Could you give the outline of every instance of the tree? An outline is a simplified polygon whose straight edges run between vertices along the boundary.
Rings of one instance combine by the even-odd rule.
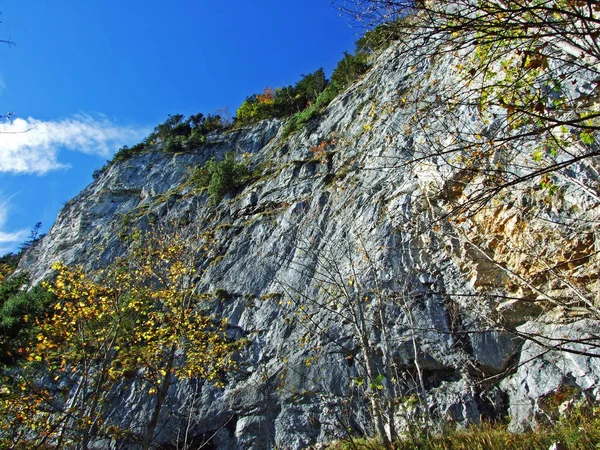
[[[209,160],[205,166],[208,175],[210,175],[210,179],[207,186],[210,199],[213,204],[218,204],[226,194],[242,186],[247,182],[251,175],[247,165],[243,162],[235,162],[235,153],[229,151],[221,162],[217,162],[214,158]]]
[[[26,350],[38,330],[35,324],[36,320],[43,316],[54,300],[52,295],[39,286],[33,288],[29,290],[26,289],[29,283],[29,276],[25,273],[20,273],[4,280],[0,280],[0,365],[17,366],[27,354]]]
[[[275,116],[274,99],[274,95],[270,87],[266,87],[263,93],[250,96],[241,104],[236,113],[236,122],[243,124],[251,124]]]
[[[37,243],[41,239],[45,236],[39,232],[42,226],[42,222],[37,222],[34,226],[29,235],[27,240],[22,244],[21,243],[20,251],[25,252]]]
[[[598,155],[593,145],[599,124],[596,102],[597,87],[580,87],[574,92],[568,84],[591,82],[600,75],[600,50],[595,39],[600,33],[599,5],[588,1],[539,0],[531,1],[507,0],[456,0],[449,2],[430,1],[422,2],[349,0],[338,2],[342,9],[370,26],[381,24],[382,29],[393,30],[393,39],[412,43],[407,51],[415,52],[422,58],[448,54],[465,55],[463,63],[456,65],[455,70],[461,81],[454,89],[440,92],[434,101],[449,108],[472,107],[477,109],[479,119],[501,127],[485,140],[475,135],[460,135],[452,146],[440,148],[438,152],[447,155],[452,152],[525,141],[533,135],[544,149],[536,154],[536,159],[557,158],[557,153],[568,153],[571,159],[544,169],[544,174]],[[426,100],[428,109],[436,106]]]
[[[385,282],[380,275],[386,271],[373,257],[373,242],[367,242],[358,230],[352,230],[337,238],[325,238],[321,229],[316,225],[304,236],[297,237],[296,248],[306,256],[292,267],[303,276],[309,276],[315,280],[315,286],[298,286],[279,279],[285,295],[281,303],[288,320],[293,320],[306,329],[301,345],[307,348],[306,366],[319,358],[325,343],[335,348],[335,354],[339,354],[341,366],[354,366],[357,373],[348,389],[359,397],[357,403],[346,397],[342,401],[345,410],[352,410],[355,416],[367,406],[372,425],[372,430],[384,448],[392,448],[400,433],[396,426],[398,415],[407,414],[402,408],[402,400],[406,400],[413,406],[417,403],[419,412],[410,412],[411,432],[420,435],[429,431],[428,403],[420,346],[428,340],[427,333],[435,332],[448,333],[448,330],[432,330],[419,327],[413,313],[428,294],[420,288],[413,273],[399,270],[392,275],[388,271]],[[410,363],[398,357],[398,349],[401,345],[408,349]],[[343,422],[342,427],[347,430],[352,426]]]
[[[550,147],[549,151],[576,151],[570,163],[595,156],[597,152],[591,146],[595,140],[593,135],[598,129],[594,87],[582,87],[576,94],[567,86],[595,79],[599,75],[600,51],[594,37],[600,33],[599,7],[593,2],[575,2],[552,0],[526,2],[511,0],[482,0],[475,2],[460,0],[449,2],[427,1],[416,5],[409,3],[392,1],[380,2],[360,0],[340,2],[343,9],[369,25],[385,22],[385,28],[392,29],[396,40],[412,40],[411,50],[423,57],[444,54],[457,54],[466,55],[464,62],[455,68],[463,82],[451,91],[441,92],[436,102],[454,106],[470,106],[478,108],[481,120],[499,122],[498,117],[503,111],[502,129],[489,139],[498,144],[524,139],[534,133],[537,139]],[[453,152],[491,143],[471,141],[475,135],[454,144]]]
[[[27,240],[21,244],[17,253],[13,253],[11,252],[4,255],[0,256],[0,284],[6,279],[16,270],[21,259],[25,252],[26,251],[37,243],[45,235],[38,233],[43,223],[37,222],[31,231]]]
[[[303,75],[300,81],[295,86],[296,96],[300,96],[301,98],[306,104],[314,102],[322,91],[327,87],[328,81],[322,68],[321,68],[311,74]]]
[[[396,124],[387,117],[391,157],[380,167],[408,171],[421,187],[421,199],[429,214],[428,230],[457,244],[449,255],[462,260],[462,271],[470,276],[480,301],[491,305],[485,316],[491,330],[507,331],[547,349],[600,357],[598,338],[583,337],[579,343],[571,336],[543,336],[519,327],[524,322],[542,317],[560,317],[566,320],[583,317],[599,320],[597,273],[600,262],[598,257],[599,145],[598,81],[600,77],[600,54],[596,36],[600,35],[600,6],[592,1],[575,2],[556,0],[490,0],[441,2],[436,0],[416,3],[363,1],[339,2],[345,9],[370,26],[381,25],[397,42],[395,51],[403,55],[401,66],[409,80],[392,100],[378,103],[376,112],[402,118]],[[407,217],[403,229],[415,234],[413,217]]]
[[[16,254],[11,252],[4,255],[0,257],[0,282],[2,282],[15,271],[17,267],[20,260],[21,254],[19,253]]]
[[[79,268],[71,268],[59,263],[53,267],[57,272],[56,280],[47,286],[58,299],[51,313],[39,325],[40,331],[29,353],[29,364],[11,380],[10,388],[3,391],[0,403],[4,417],[2,437],[31,445],[49,444],[61,449],[65,446],[86,449],[93,442],[125,432],[136,437],[144,450],[151,447],[170,386],[178,379],[196,377],[221,385],[223,377],[234,365],[233,355],[240,343],[230,342],[226,335],[226,323],[211,316],[203,306],[211,297],[198,292],[198,267],[212,246],[210,235],[156,231],[152,233],[138,233],[128,254],[114,263],[93,280]],[[123,379],[135,379],[154,407],[142,430],[118,430],[107,415],[116,384]]]
[[[293,86],[288,86],[275,89],[266,87],[262,93],[249,96],[238,109],[236,113],[236,122],[243,124],[251,124],[268,118],[279,117],[285,117],[302,111],[314,103],[322,92],[325,90],[329,83],[322,68],[313,73],[306,75],[302,75],[300,80]]]
[[[420,67],[435,68],[447,63],[446,80],[425,78],[413,88],[382,108],[412,109],[410,121],[395,131],[406,136],[419,136],[421,142],[409,156],[401,156],[393,167],[406,167],[416,173],[442,162],[447,169],[429,188],[428,201],[435,213],[437,227],[448,220],[455,224],[451,230],[471,240],[474,249],[484,257],[490,257],[509,278],[552,303],[574,308],[581,307],[597,317],[593,290],[583,282],[573,282],[566,266],[579,265],[594,252],[582,255],[573,249],[578,245],[583,247],[592,233],[593,204],[600,199],[600,195],[593,181],[597,173],[599,119],[597,98],[600,73],[600,53],[596,38],[600,33],[599,7],[595,2],[552,0],[517,1],[513,0],[457,0],[449,2],[430,1],[413,3],[398,1],[375,2],[358,0],[341,2],[342,8],[369,25],[385,24],[394,30],[394,38],[401,41],[398,48]],[[549,236],[562,236],[569,249],[575,240],[578,244],[566,252],[536,252],[522,246],[520,251],[541,264],[527,276],[518,275],[523,270],[509,264],[497,251],[510,245],[508,237],[495,241],[492,248],[473,242],[474,230],[490,229],[491,219],[518,189],[530,191],[530,201],[523,210],[520,226],[531,229],[532,221],[537,223],[536,239],[544,240]],[[560,201],[564,193],[585,197],[590,205],[573,217],[551,218],[550,203]],[[566,298],[555,299],[549,288],[551,277],[579,300],[575,303]]]
[[[332,74],[331,80],[333,85],[337,86],[340,90],[346,87],[356,80],[361,75],[367,71],[369,67],[367,60],[367,54],[358,51],[355,55],[344,52],[344,58],[338,62],[338,64]]]

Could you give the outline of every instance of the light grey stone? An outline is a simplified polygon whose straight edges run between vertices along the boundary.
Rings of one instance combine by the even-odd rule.
[[[334,269],[342,274],[344,287],[356,271],[367,301],[364,309],[375,322],[381,303],[393,359],[406,378],[406,396],[415,393],[415,364],[423,370],[431,416],[465,426],[486,417],[505,416],[508,407],[498,386],[486,390],[475,380],[503,373],[515,359],[521,365],[499,385],[508,396],[513,430],[534,422],[544,398],[568,384],[597,399],[600,359],[561,352],[545,353],[535,344],[490,327],[489,320],[499,308],[496,297],[502,297],[507,276],[464,239],[465,233],[476,233],[466,225],[430,227],[435,214],[452,203],[453,188],[463,175],[443,158],[431,158],[409,170],[406,162],[429,151],[428,135],[439,135],[445,140],[465,122],[457,121],[450,130],[433,111],[430,117],[418,117],[417,103],[425,104],[436,89],[452,87],[454,55],[441,55],[436,61],[408,52],[399,43],[383,51],[367,74],[338,97],[300,132],[284,140],[281,120],[268,120],[251,127],[209,135],[206,145],[186,154],[165,154],[158,147],[114,165],[64,206],[49,233],[24,256],[19,269],[30,272],[34,284],[51,275],[50,265],[55,261],[81,265],[92,272],[125,252],[128,244],[120,237],[128,225],[149,229],[152,221],[166,224],[173,219],[213,232],[221,246],[216,263],[206,264],[200,287],[204,293],[225,288],[232,298],[215,306],[214,313],[229,320],[231,336],[248,338],[249,346],[239,355],[239,370],[229,374],[223,389],[197,380],[180,380],[172,385],[156,439],[159,444],[180,441],[182,430],[198,445],[210,439],[212,448],[235,449],[301,448],[344,435],[346,427],[362,433],[372,432],[367,406],[359,398],[355,380],[361,376],[359,343],[352,324],[322,306],[334,307],[321,288]],[[185,185],[191,170],[212,158],[222,159],[227,152],[246,153],[252,167],[267,167],[260,178],[215,205]],[[142,430],[152,406],[135,380],[124,380],[117,388],[109,420],[133,431]],[[518,305],[503,303],[512,324],[523,325],[522,331],[539,330],[543,336],[598,336],[598,324],[590,319],[566,325],[540,325],[531,318],[540,308],[518,309]],[[550,199],[553,207],[539,213],[549,222],[569,211],[590,211],[594,201],[566,183],[562,200]],[[518,192],[506,196],[506,224],[535,199]],[[310,148],[325,140],[333,140],[330,164],[314,161]],[[581,184],[596,184],[594,171],[582,165],[570,168]],[[384,336],[376,326],[369,335],[380,365]],[[498,124],[469,123],[472,128],[490,134]],[[475,179],[464,186],[464,193],[475,193],[481,184]],[[409,135],[403,131],[417,119],[427,120]],[[576,216],[597,224],[597,212]],[[133,443],[112,443],[113,448],[135,448]],[[303,318],[295,301],[304,304],[308,318]],[[398,106],[401,95],[409,97],[406,106]],[[463,119],[472,111],[465,107]]]

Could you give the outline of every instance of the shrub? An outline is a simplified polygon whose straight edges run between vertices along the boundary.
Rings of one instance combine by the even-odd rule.
[[[17,267],[22,255],[22,251],[16,254],[14,253],[8,253],[0,257],[0,283],[2,283],[4,279],[8,277]]]
[[[205,167],[195,167],[192,171],[188,180],[188,183],[193,186],[201,189],[208,188],[211,179],[211,175]]]
[[[192,150],[202,145],[206,142],[206,135],[211,132],[223,129],[226,125],[222,117],[217,114],[209,114],[206,116],[201,113],[189,116],[186,120],[185,115],[179,114],[169,115],[166,121],[156,126],[151,134],[142,142],[137,144],[132,147],[124,146],[117,151],[112,160],[108,161],[102,168],[94,171],[92,175],[93,179],[98,179],[115,162],[124,161],[154,145],[161,144],[164,152],[169,153],[174,153]]]
[[[283,117],[291,115],[301,110],[303,107],[300,96],[298,98],[293,86],[285,86],[287,87],[277,88],[275,93],[274,104],[275,110],[278,117]]]
[[[208,188],[208,192],[212,204],[218,204],[226,194],[246,184],[251,178],[251,174],[246,164],[235,161],[235,154],[231,152],[226,154],[222,161],[218,162],[213,158],[206,163],[204,167],[194,169],[190,177],[190,182],[195,185],[201,188]]]
[[[35,287],[29,291],[24,290],[29,280],[27,274],[21,274],[3,281],[0,285],[0,364],[14,364],[20,357],[24,356],[24,349],[31,340],[35,330],[36,319],[42,316],[48,308],[54,301],[54,296],[40,286]]]
[[[302,75],[301,80],[296,83],[296,85],[278,89],[276,92],[275,101],[276,114],[280,117],[283,117],[298,113],[313,104],[323,90],[327,87],[329,83],[322,68],[313,73],[306,75]]]
[[[112,162],[108,160],[107,160],[105,164],[99,169],[94,170],[94,173],[93,171],[92,176],[93,180],[97,180],[100,176],[106,172],[110,166]]]
[[[307,104],[315,101],[321,92],[326,88],[329,83],[322,68],[321,68],[311,74],[302,75],[302,79],[296,84],[294,88],[296,95]]]
[[[173,136],[168,138],[164,143],[163,148],[163,152],[168,153],[175,153],[183,151],[186,148],[187,140],[186,136]]]
[[[163,123],[160,124],[155,127],[153,132],[147,137],[145,143],[148,145],[154,145],[158,143],[166,143],[171,138],[178,136],[188,137],[191,132],[192,128],[189,121],[184,120],[185,115],[179,114],[175,114],[173,115],[169,114],[167,120]]]
[[[221,130],[227,126],[226,122],[221,115],[217,114],[213,115],[209,114],[199,121],[199,122],[192,126],[192,137],[196,131],[198,135],[205,135],[211,132]],[[194,116],[191,116],[190,119],[194,118]]]
[[[336,97],[339,92],[338,86],[335,84],[331,84],[320,93],[315,102],[315,106],[319,109],[322,109],[329,105],[334,98]]]
[[[319,111],[318,107],[315,105],[309,107],[302,111],[294,115],[289,121],[283,131],[283,136],[286,137],[294,133],[302,128],[309,120],[318,115]]]
[[[202,145],[206,142],[206,133],[203,133],[199,128],[193,128],[191,135],[187,139],[184,146],[188,149],[193,149],[198,147]]]
[[[321,92],[328,86],[328,81],[322,68],[310,74],[304,75],[294,86],[290,86],[274,89],[268,87],[260,94],[256,94],[248,97],[237,110],[236,117],[236,122],[242,124],[251,124],[265,119],[279,117],[285,117],[300,112],[316,101]]]
[[[264,96],[261,102],[261,94],[248,96],[246,99],[238,109],[236,113],[236,122],[243,124],[248,124],[255,123],[262,120],[276,116],[274,104],[274,100],[268,100]]]
[[[126,145],[119,149],[115,154],[112,161],[124,161],[130,158],[136,154],[140,153],[144,151],[146,146],[145,143],[139,143],[130,148]]]
[[[345,52],[344,57],[338,64],[332,74],[331,79],[332,84],[337,85],[339,92],[356,80],[369,69],[368,54],[364,52],[358,52],[353,55]]]
[[[388,47],[393,41],[398,40],[402,37],[401,28],[401,22],[407,19],[398,19],[398,20],[391,22],[378,25],[372,30],[367,30],[365,34],[356,42],[356,52],[366,52],[371,53],[378,52]]]
[[[214,290],[213,294],[216,299],[224,301],[230,299],[231,295],[227,290],[220,288],[218,288]]]
[[[320,111],[330,104],[333,99],[345,88],[357,79],[369,69],[368,58],[368,54],[363,52],[357,52],[355,55],[344,53],[344,57],[338,64],[332,75],[330,84],[323,84],[321,76],[324,77],[322,69],[309,76],[305,76],[298,84],[303,86],[304,92],[319,93],[311,101],[306,103],[306,107],[301,111],[296,113],[288,122],[283,131],[283,136],[286,137],[299,130],[309,121],[320,113]],[[316,88],[311,90],[313,86]]]

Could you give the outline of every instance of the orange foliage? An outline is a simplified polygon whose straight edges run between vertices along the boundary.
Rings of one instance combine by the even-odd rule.
[[[273,104],[274,102],[275,95],[275,91],[273,88],[266,86],[263,92],[263,93],[257,95],[257,99],[259,103],[269,104]]]

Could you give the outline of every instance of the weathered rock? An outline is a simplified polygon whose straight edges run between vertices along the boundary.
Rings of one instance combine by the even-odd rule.
[[[519,356],[517,372],[503,381],[502,388],[508,392],[510,402],[511,430],[521,431],[555,419],[558,413],[558,406],[573,399],[586,399],[595,400],[600,398],[600,360],[597,355],[597,337],[600,330],[600,326],[596,320],[581,320],[564,324],[542,324],[528,323],[518,329],[532,338],[524,343]]]
[[[339,97],[299,133],[283,140],[278,120],[264,121],[252,127],[210,136],[208,144],[189,153],[168,156],[157,148],[114,165],[64,207],[51,231],[22,260],[20,268],[30,272],[35,283],[50,275],[50,265],[56,260],[81,265],[91,271],[126,251],[124,236],[131,227],[149,228],[152,222],[178,223],[212,231],[219,245],[200,282],[203,292],[225,289],[231,297],[215,306],[215,312],[228,319],[233,334],[251,341],[239,358],[239,371],[230,374],[222,390],[198,380],[181,380],[172,386],[156,439],[158,443],[192,442],[222,449],[300,448],[343,436],[347,429],[372,433],[366,402],[359,397],[360,346],[352,323],[331,312],[340,307],[323,295],[323,283],[339,271],[338,287],[352,281],[363,287],[367,313],[374,324],[370,338],[381,368],[384,341],[392,342],[392,360],[403,374],[405,400],[416,393],[415,367],[422,369],[431,415],[439,421],[453,421],[464,426],[486,416],[504,416],[507,407],[501,390],[474,381],[504,372],[516,358],[521,366],[500,385],[508,394],[514,429],[523,428],[545,409],[539,404],[567,385],[597,399],[600,360],[571,353],[543,352],[538,345],[496,327],[499,312],[527,333],[537,330],[546,337],[598,335],[596,322],[589,320],[560,325],[528,323],[547,306],[547,301],[514,277],[529,280],[549,273],[538,262],[551,257],[576,266],[572,275],[591,289],[598,289],[595,230],[572,243],[555,218],[570,214],[597,221],[597,204],[567,185],[561,200],[529,197],[525,191],[509,193],[501,205],[484,209],[462,224],[438,220],[457,200],[477,190],[481,180],[465,175],[443,158],[430,158],[409,166],[406,162],[427,152],[429,133],[446,139],[450,132],[433,114],[426,126],[407,132],[419,112],[419,86],[452,85],[454,56],[446,54],[433,63],[394,44],[380,55],[368,74]],[[205,194],[189,184],[190,170],[230,151],[249,154],[249,162],[262,170],[261,176],[214,207]],[[111,410],[110,421],[133,432],[142,429],[152,405],[132,380],[124,380]],[[515,240],[539,250],[538,260],[515,250]],[[326,140],[331,154],[325,159],[316,158],[313,148]],[[585,184],[593,177],[582,167],[572,168]],[[531,217],[520,216],[525,203],[531,204]],[[556,288],[556,296],[570,295],[562,285]],[[535,246],[540,236],[548,237],[542,247]],[[588,349],[574,342],[568,349]],[[388,337],[381,335],[381,319]]]

